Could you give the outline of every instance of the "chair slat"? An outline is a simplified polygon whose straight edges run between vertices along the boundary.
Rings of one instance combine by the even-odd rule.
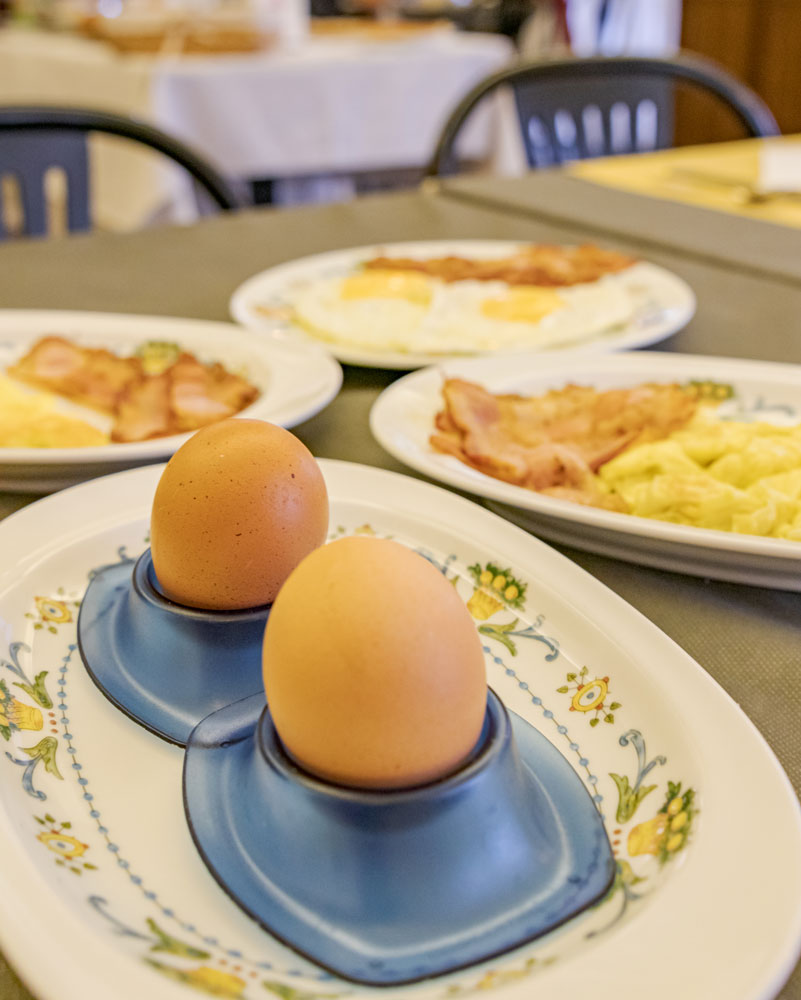
[[[68,232],[86,231],[91,227],[92,218],[90,198],[91,191],[88,137],[94,133],[114,135],[149,147],[173,160],[188,171],[201,190],[220,210],[234,210],[245,203],[210,164],[182,143],[157,128],[121,115],[75,108],[22,107],[0,107],[0,175],[11,174],[18,179],[24,216],[23,236],[43,236],[49,233],[45,176],[51,168],[58,167],[66,175],[66,219]],[[0,214],[0,239],[9,236]]]

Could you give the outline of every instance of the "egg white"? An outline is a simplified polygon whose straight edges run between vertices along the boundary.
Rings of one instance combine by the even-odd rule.
[[[429,310],[427,305],[396,297],[342,298],[342,289],[346,278],[339,277],[310,282],[292,293],[290,299],[295,321],[311,334],[324,340],[368,349],[401,351],[410,350],[410,340],[424,321]]]
[[[293,292],[291,302],[296,322],[313,335],[323,340],[374,351],[390,351],[442,355],[531,348],[544,349],[595,336],[628,321],[635,310],[634,300],[623,285],[609,276],[596,282],[554,289],[561,301],[558,307],[537,322],[493,318],[482,313],[482,302],[502,297],[510,291],[506,282],[469,280],[449,283],[433,278],[427,278],[432,298],[428,305],[396,297],[342,298],[342,287],[347,278],[341,277],[312,281]]]

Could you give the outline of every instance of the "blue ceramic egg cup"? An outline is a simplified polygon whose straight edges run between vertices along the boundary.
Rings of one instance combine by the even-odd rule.
[[[234,612],[200,610],[174,603],[161,594],[148,549],[131,568],[130,562],[114,564],[99,570],[90,582],[80,608],[78,623],[78,647],[90,677],[111,702],[136,722],[166,741],[184,746],[194,726],[209,713],[262,690],[262,641],[270,605]]]
[[[490,690],[484,727],[474,755],[459,771],[439,781],[411,789],[382,791],[351,789],[319,780],[299,768],[283,749],[261,694],[228,706],[202,721],[189,738],[184,765],[184,802],[190,830],[204,861],[224,890],[266,930],[317,964],[351,981],[378,986],[401,984],[456,970],[512,949],[555,928],[599,900],[610,887],[617,869],[601,817],[580,779],[560,753],[530,724],[508,711]]]

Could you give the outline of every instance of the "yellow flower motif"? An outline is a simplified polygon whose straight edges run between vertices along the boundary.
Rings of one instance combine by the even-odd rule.
[[[214,996],[236,999],[240,997],[246,984],[244,980],[232,974],[214,968],[202,966],[185,973],[185,983]]]
[[[72,615],[65,602],[44,597],[36,596],[35,600],[37,608],[42,620],[60,623],[67,623],[72,621]]]
[[[670,822],[670,829],[674,832],[679,831],[685,827],[689,819],[687,811],[682,811],[677,813]]]
[[[25,704],[12,697],[9,703],[4,710],[0,710],[0,725],[12,726],[19,730],[40,731],[43,727],[43,717],[41,711],[36,707]]]
[[[501,610],[505,605],[490,593],[481,589],[476,589],[471,597],[467,602],[467,607],[473,617],[478,620],[486,620],[499,610]]]
[[[676,795],[669,803],[666,810],[669,816],[674,816],[680,812],[683,808],[683,800],[681,795]]]
[[[53,832],[44,832],[37,835],[37,839],[41,842],[50,850],[64,858],[70,860],[80,857],[85,853],[89,846],[66,834]]]
[[[658,813],[650,820],[639,824],[630,831],[628,838],[628,851],[631,856],[646,854],[658,855],[660,848],[660,844],[668,826],[669,818],[665,813]]]
[[[482,566],[479,562],[468,567],[476,588],[482,590],[493,598],[522,610],[526,584],[514,577],[511,568],[503,568],[489,562]],[[480,617],[490,617],[488,613]]]
[[[597,678],[588,684],[581,685],[572,699],[572,710],[583,712],[589,712],[601,706],[608,691],[609,678]]]
[[[476,990],[489,990],[526,977],[530,974],[533,968],[539,961],[535,958],[529,958],[521,968],[503,969],[499,970],[495,969],[488,970],[476,984]],[[546,959],[539,962],[543,967],[552,964],[553,959]]]

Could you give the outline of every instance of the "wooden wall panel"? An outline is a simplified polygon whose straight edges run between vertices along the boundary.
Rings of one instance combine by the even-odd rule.
[[[786,133],[801,133],[801,0],[683,0],[682,47],[705,55],[721,64],[759,93],[772,110],[782,131]],[[683,97],[678,105],[681,122],[676,139],[682,143],[713,141],[738,137],[738,130],[725,115],[707,107],[687,105]]]
[[[797,0],[751,0],[756,12],[753,29],[753,56],[748,82],[769,104],[783,132],[801,134],[801,2]]]

